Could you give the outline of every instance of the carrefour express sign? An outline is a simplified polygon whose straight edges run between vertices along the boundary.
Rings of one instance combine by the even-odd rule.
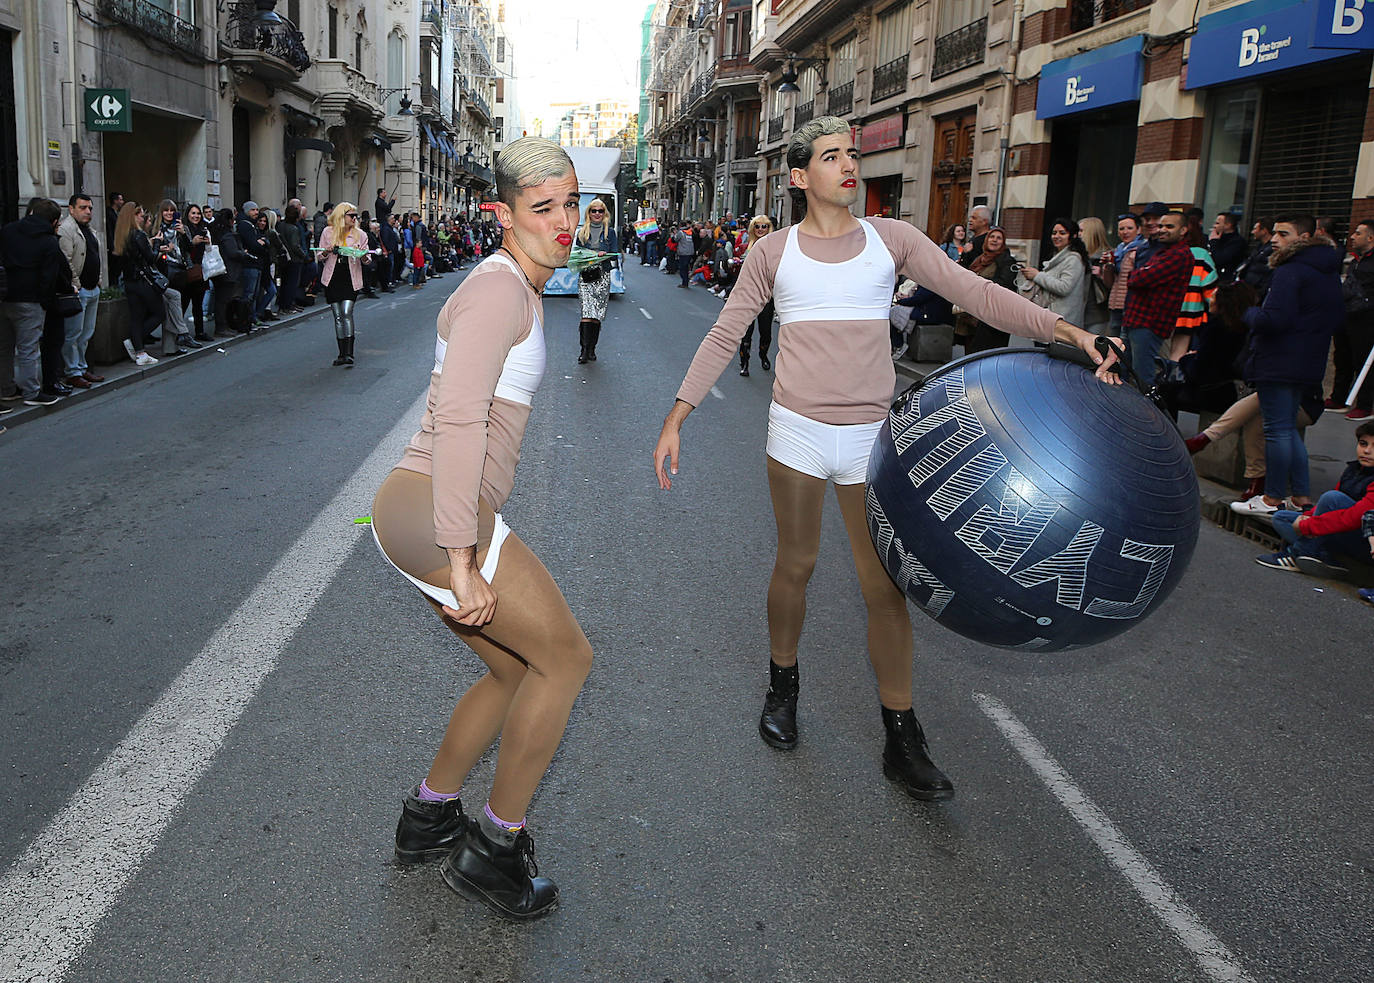
[[[1186,87],[1191,89],[1253,77],[1357,53],[1357,49],[1374,46],[1370,38],[1374,25],[1364,9],[1366,0],[1257,0],[1203,18],[1191,43],[1188,59]]]

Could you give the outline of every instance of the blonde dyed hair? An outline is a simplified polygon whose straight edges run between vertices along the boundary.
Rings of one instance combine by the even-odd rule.
[[[1089,256],[1095,258],[1111,247],[1103,221],[1096,217],[1087,217],[1079,220],[1080,238]]]
[[[175,213],[178,209],[177,203],[170,199],[164,199],[159,204],[152,217],[151,231],[154,236],[161,232],[163,228],[163,214],[165,210],[170,209]]]
[[[357,208],[354,204],[347,202],[340,202],[332,210],[329,217],[329,226],[333,233],[333,240],[335,245],[342,245],[346,243],[347,237],[346,217],[349,212],[356,212]]]
[[[574,172],[572,160],[563,147],[551,140],[541,137],[530,136],[517,139],[502,149],[496,161],[494,171],[498,198],[512,208],[521,190],[538,185],[551,178],[564,176]]]
[[[578,242],[584,245],[589,242],[593,223],[591,215],[591,209],[598,204],[604,209],[603,216],[600,224],[603,239],[609,237],[610,225],[610,209],[602,199],[594,198],[587,204],[586,216],[583,223],[579,229],[576,236]]]

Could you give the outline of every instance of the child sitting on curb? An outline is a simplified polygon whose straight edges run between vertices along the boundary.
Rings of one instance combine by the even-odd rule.
[[[1273,524],[1276,531],[1289,545],[1283,551],[1258,557],[1256,562],[1272,568],[1330,577],[1344,575],[1348,570],[1337,561],[1337,557],[1360,558],[1366,551],[1362,535],[1362,521],[1374,506],[1374,421],[1363,423],[1356,429],[1357,459],[1349,462],[1338,483],[1338,489],[1323,493],[1310,513],[1282,510],[1273,513]]]

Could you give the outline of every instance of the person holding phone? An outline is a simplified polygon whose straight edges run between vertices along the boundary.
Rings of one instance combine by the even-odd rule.
[[[205,249],[211,242],[210,224],[206,219],[202,207],[195,203],[188,203],[178,237],[181,251],[188,261],[187,279],[182,294],[183,315],[188,306],[192,312],[194,329],[193,341],[206,342],[212,340],[205,330],[204,317],[204,300],[208,285],[200,271]]]

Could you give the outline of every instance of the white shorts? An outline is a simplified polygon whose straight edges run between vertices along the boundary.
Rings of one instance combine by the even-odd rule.
[[[492,537],[486,556],[480,568],[481,577],[490,585],[497,569],[501,546],[511,531],[499,513],[495,513]],[[391,565],[403,576],[427,596],[440,603],[456,609],[461,606],[450,589],[438,587],[423,581],[397,566],[386,553],[377,537],[374,524],[372,531],[379,550]]]
[[[832,480],[837,484],[859,484],[865,482],[871,449],[884,421],[847,425],[827,424],[805,417],[774,402],[770,404],[766,451],[769,457],[790,468],[818,478]]]

